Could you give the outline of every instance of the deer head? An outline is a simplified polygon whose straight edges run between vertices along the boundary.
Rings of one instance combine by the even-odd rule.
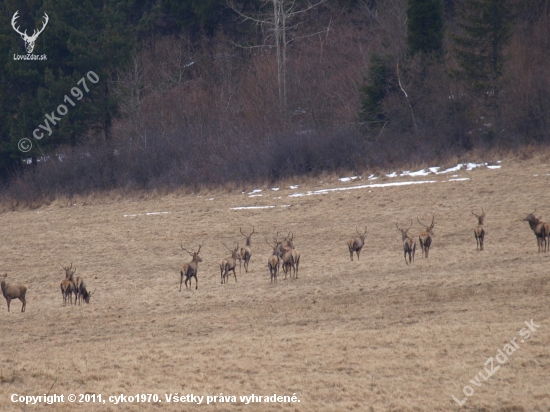
[[[433,236],[434,235],[433,230],[434,225],[434,220],[435,216],[433,216],[432,219],[432,221],[430,225],[425,225],[421,222],[419,220],[417,216],[417,222],[418,220],[419,224],[425,227],[425,231],[429,234]]]
[[[482,213],[481,215],[477,215],[472,209],[472,214],[478,219],[478,223],[479,225],[483,225],[485,214],[483,208],[482,209]]]
[[[183,250],[188,253],[192,256],[194,262],[202,262],[202,260],[199,255],[199,253],[201,249],[202,246],[200,244],[197,252],[191,252],[184,248],[182,244],[180,245]]]
[[[248,235],[247,235],[243,233],[241,228],[240,227],[240,232],[242,236],[246,238],[246,246],[249,246],[250,248],[251,242],[251,237],[255,230],[255,228],[253,225],[253,231]]]
[[[21,32],[17,26],[16,28],[16,21],[18,17],[18,12],[17,10],[13,17],[11,23],[13,28],[22,38],[25,42],[25,47],[28,54],[32,54],[35,44],[35,42],[48,23],[49,19],[48,15],[44,12],[44,22],[42,27],[39,31],[34,30],[31,36],[26,35],[26,29],[25,32]]]
[[[402,235],[403,242],[404,241],[410,236],[408,236],[408,232],[412,226],[413,222],[411,218],[411,223],[409,227],[407,229],[403,229],[399,228],[399,227],[396,221],[396,226],[399,231],[401,231]]]

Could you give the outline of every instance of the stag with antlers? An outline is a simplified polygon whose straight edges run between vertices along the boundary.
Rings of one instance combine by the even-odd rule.
[[[360,253],[365,241],[367,230],[367,226],[365,226],[365,229],[363,235],[359,232],[357,227],[356,226],[356,231],[359,236],[359,237],[354,238],[350,238],[347,242],[348,247],[351,261],[353,261],[353,253],[355,252],[357,255],[357,260],[359,260]]]
[[[484,249],[483,245],[484,241],[485,232],[483,227],[485,214],[483,208],[482,209],[482,214],[480,215],[476,214],[472,209],[471,213],[478,219],[478,225],[474,227],[474,234],[476,241],[476,250],[481,251],[485,250]]]
[[[268,259],[268,266],[270,273],[271,283],[277,283],[277,274],[279,270],[280,266],[280,252],[279,248],[280,244],[275,242],[275,245],[271,245],[265,237],[266,242],[273,250],[272,255]]]
[[[402,235],[404,254],[405,261],[407,265],[415,260],[414,259],[415,251],[416,247],[416,243],[413,238],[408,236],[408,232],[412,226],[413,222],[411,218],[411,223],[408,229],[400,229],[396,221],[396,228],[400,231]],[[409,256],[409,260],[407,263],[407,253]]]
[[[429,226],[425,225],[419,221],[418,216],[417,219],[420,225],[425,227],[424,231],[419,234],[419,240],[422,252],[422,257],[428,258],[430,246],[431,246],[433,233],[434,221],[435,216],[433,216],[431,224]]]
[[[245,270],[246,274],[248,272],[248,268],[251,256],[251,237],[255,230],[254,225],[252,231],[249,235],[245,235],[240,227],[240,232],[243,237],[245,237],[246,241],[246,246],[242,247],[240,251],[241,258],[244,263]]]
[[[231,254],[231,256],[226,258],[221,261],[220,266],[221,283],[227,283],[228,279],[229,272],[233,271],[235,280],[237,283],[236,271],[235,271],[237,260],[241,261],[241,256],[239,252],[238,242],[234,250],[229,248],[223,243],[222,243]]]
[[[185,277],[185,281],[186,289],[188,289],[187,283],[189,280],[189,289],[192,285],[192,277],[194,277],[196,281],[196,289],[198,289],[198,278],[197,280],[198,263],[203,262],[199,254],[202,246],[200,244],[197,252],[191,252],[184,248],[181,243],[181,248],[192,256],[192,261],[183,265],[180,271],[180,293],[182,285],[184,275]]]
[[[63,279],[60,285],[62,295],[63,299],[63,306],[66,306],[68,300],[71,305],[73,304],[72,298],[73,292],[75,295],[75,305],[78,294],[76,287],[75,282],[73,277],[76,271],[76,267],[73,268],[72,262],[69,267],[65,267],[60,264],[61,268],[65,271],[65,279]]]
[[[295,260],[294,255],[290,246],[283,246],[283,242],[288,241],[288,239],[284,238],[280,240],[275,236],[274,241],[277,246],[279,255],[282,262],[282,268],[285,275],[285,281],[289,270],[292,277],[292,270],[296,270],[295,264]],[[279,234],[277,231],[277,237]]]
[[[298,277],[298,272],[300,260],[300,254],[298,250],[294,247],[293,240],[293,232],[289,232],[288,236],[283,240],[286,241],[286,245],[284,248],[285,250],[289,250],[292,256],[292,261],[293,259],[294,265],[289,267],[291,268],[290,269],[294,268],[294,276],[296,280]],[[292,276],[292,270],[291,272],[291,278]],[[285,279],[286,277],[286,271],[285,273]],[[283,270],[284,268],[284,263],[283,265]]]
[[[16,21],[18,17],[18,10],[13,16],[11,23],[14,30],[21,36],[25,43],[25,47],[28,54],[32,54],[35,44],[38,37],[42,32],[45,28],[48,23],[49,19],[48,15],[44,12],[44,22],[42,28],[39,30],[34,30],[31,36],[26,35],[27,29],[23,32],[19,31],[19,27],[20,26],[16,27]]]
[[[538,248],[538,252],[540,252],[542,248],[546,252],[547,244],[547,238],[548,234],[546,232],[545,222],[540,221],[540,217],[536,218],[534,214],[536,210],[529,214],[521,221],[526,221],[528,222],[536,237],[537,241]]]

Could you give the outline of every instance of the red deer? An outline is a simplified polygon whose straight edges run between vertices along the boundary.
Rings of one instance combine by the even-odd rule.
[[[538,250],[540,252],[542,247],[545,252],[547,243],[547,234],[545,228],[545,223],[540,221],[540,217],[536,218],[534,214],[536,212],[536,208],[535,211],[527,215],[522,221],[527,221],[529,224],[535,235],[537,240]]]
[[[180,271],[180,293],[182,285],[184,275],[186,277],[185,281],[186,289],[188,289],[187,283],[189,280],[189,289],[192,285],[192,277],[194,277],[196,281],[196,289],[198,289],[198,278],[197,280],[198,263],[203,262],[199,255],[201,248],[200,244],[197,252],[190,252],[184,248],[181,243],[181,248],[192,256],[192,261],[183,265]]]
[[[399,231],[401,231],[403,243],[405,262],[408,264],[413,262],[415,253],[416,243],[412,238],[408,236],[408,231],[412,226],[413,223],[411,219],[411,224],[408,229],[403,229],[399,228],[396,221],[396,226]],[[409,256],[409,261],[407,262],[407,253]]]
[[[286,246],[285,248],[282,243],[287,239],[279,240],[274,238],[275,243],[278,248],[280,258],[282,261],[282,268],[285,275],[285,281],[289,270],[292,277],[292,269],[296,270],[295,269],[295,261],[294,256],[290,247]]]
[[[271,283],[277,283],[277,274],[279,270],[280,266],[280,257],[279,244],[275,242],[275,246],[271,245],[265,238],[267,244],[273,249],[272,255],[268,258],[268,266],[270,273]]]
[[[72,298],[72,294],[75,293],[75,305],[78,294],[73,276],[75,274],[76,270],[71,263],[70,267],[65,267],[60,264],[60,265],[65,271],[65,279],[61,282],[60,286],[63,299],[63,306],[66,306],[67,299],[72,306],[73,303]]]
[[[474,234],[476,241],[476,250],[481,251],[485,250],[484,249],[483,245],[484,241],[485,232],[483,227],[485,214],[483,208],[482,209],[482,214],[480,215],[475,214],[473,210],[472,209],[472,213],[478,220],[478,225],[474,227]]]
[[[0,284],[1,289],[4,296],[7,302],[8,312],[10,312],[10,305],[12,299],[19,299],[22,303],[22,307],[21,312],[25,312],[26,305],[26,301],[25,294],[26,296],[27,287],[23,285],[10,285],[6,283],[7,273],[3,275],[3,278]]]
[[[221,261],[220,266],[221,283],[227,283],[228,279],[229,271],[233,271],[236,283],[237,282],[236,271],[235,271],[237,260],[241,261],[241,256],[239,250],[238,243],[233,251],[223,243],[222,243],[229,251],[231,254],[231,256],[226,258]]]
[[[291,252],[294,262],[294,274],[296,280],[298,277],[298,272],[300,260],[300,254],[298,250],[294,248],[293,239],[293,233],[289,231],[289,235],[291,235],[290,239],[286,238],[285,239],[287,243],[287,247],[290,248]]]
[[[428,258],[430,246],[431,246],[433,233],[434,221],[434,217],[433,215],[431,225],[427,226],[421,223],[417,216],[417,219],[420,225],[425,227],[424,231],[419,234],[419,240],[422,252],[422,257]]]
[[[77,300],[80,305],[83,299],[85,303],[89,304],[90,297],[96,292],[91,293],[91,294],[87,291],[86,286],[83,280],[80,276],[76,276],[74,284],[75,288],[75,293],[76,297],[75,299],[75,303],[76,305]]]
[[[348,247],[350,254],[350,258],[352,262],[353,260],[353,253],[355,252],[357,255],[357,260],[359,260],[360,253],[365,241],[367,230],[367,226],[365,226],[365,230],[363,234],[360,234],[357,227],[356,226],[356,231],[359,236],[359,237],[354,238],[350,238],[347,242]]]
[[[245,235],[242,231],[241,227],[240,229],[241,235],[246,238],[246,246],[242,247],[240,250],[241,260],[244,261],[244,265],[246,273],[248,272],[248,268],[251,256],[251,237],[255,230],[254,225],[252,231],[249,235]]]

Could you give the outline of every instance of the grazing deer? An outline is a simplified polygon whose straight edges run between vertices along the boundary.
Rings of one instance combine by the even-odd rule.
[[[417,216],[417,219],[420,225],[425,227],[424,231],[419,234],[419,240],[422,252],[422,257],[428,258],[430,246],[432,242],[432,236],[434,235],[433,231],[434,223],[434,217],[433,215],[431,225],[427,226],[421,223]]]
[[[360,234],[357,227],[356,226],[356,231],[359,236],[359,237],[354,238],[350,238],[347,242],[348,247],[350,254],[350,258],[352,262],[353,260],[353,253],[356,252],[357,256],[357,260],[359,260],[360,253],[365,241],[367,230],[367,226],[365,226],[365,230],[363,234]]]
[[[242,231],[241,227],[240,229],[241,235],[246,238],[246,246],[242,247],[240,250],[241,260],[244,261],[245,272],[247,273],[248,271],[249,262],[251,257],[251,237],[255,230],[254,226],[253,225],[253,230],[249,235],[245,235]]]
[[[75,293],[76,297],[75,299],[75,303],[76,305],[77,300],[80,305],[83,299],[85,303],[89,304],[89,300],[91,296],[95,293],[95,291],[91,293],[91,294],[87,291],[86,286],[83,280],[80,276],[76,276],[74,284],[75,288]]]
[[[198,263],[203,262],[199,255],[201,248],[201,244],[196,252],[190,252],[184,248],[181,243],[181,248],[192,256],[192,261],[183,265],[180,271],[180,293],[181,289],[184,275],[186,277],[185,281],[186,289],[188,289],[187,283],[189,280],[189,289],[192,285],[192,277],[194,277],[196,281],[196,289],[198,289],[198,281],[197,277]]]
[[[25,294],[26,296],[27,287],[23,285],[10,285],[6,283],[7,273],[3,275],[3,278],[0,284],[3,295],[7,302],[8,312],[10,312],[10,305],[12,299],[19,299],[22,303],[22,307],[21,312],[25,312],[26,305],[26,301]]]
[[[545,252],[547,244],[547,235],[545,227],[545,223],[540,221],[540,217],[536,218],[534,214],[536,210],[529,214],[521,221],[527,221],[529,224],[535,235],[537,240],[538,250],[540,252],[542,247]]]
[[[279,244],[275,242],[275,246],[271,245],[266,238],[266,242],[273,250],[272,255],[268,259],[268,266],[270,273],[271,283],[277,283],[277,274],[279,270],[280,266],[280,255]]]
[[[286,239],[285,239],[287,243],[287,247],[290,248],[291,252],[294,262],[294,275],[296,280],[298,277],[298,273],[300,258],[300,254],[298,250],[294,248],[293,239],[293,232],[289,232],[289,235],[291,235],[290,239],[288,239],[288,235]]]
[[[485,214],[483,208],[482,209],[482,215],[477,215],[472,209],[472,213],[478,220],[478,225],[474,227],[474,234],[476,241],[476,250],[481,251],[485,250],[484,249],[483,245],[484,241],[485,232],[483,227]]]
[[[241,261],[241,256],[239,252],[239,247],[237,243],[236,248],[232,250],[222,243],[229,251],[231,254],[231,256],[226,258],[221,261],[220,265],[221,283],[227,283],[228,279],[228,275],[230,271],[233,271],[236,283],[237,282],[236,271],[235,271],[237,260]]]
[[[405,262],[408,264],[413,262],[415,253],[416,243],[412,238],[408,236],[408,231],[412,226],[413,223],[411,219],[411,224],[408,229],[403,229],[399,228],[396,221],[396,226],[399,231],[401,231],[403,243]],[[409,260],[407,263],[407,253],[409,256]],[[411,258],[412,255],[412,260]]]

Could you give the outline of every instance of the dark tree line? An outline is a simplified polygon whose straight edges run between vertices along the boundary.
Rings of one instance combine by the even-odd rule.
[[[13,193],[30,186],[43,197],[62,192],[71,193],[127,187],[148,188],[281,178],[296,173],[317,173],[323,170],[377,168],[458,156],[474,148],[488,148],[547,142],[550,118],[550,11],[546,0],[266,0],[138,0],[73,2],[66,0],[5,0],[0,5],[0,175]],[[33,133],[90,70],[101,78],[41,140],[33,139]],[[47,54],[47,61],[14,61],[13,54],[25,54],[24,43],[11,27],[11,18],[17,9],[20,16],[18,23],[29,32],[40,26],[45,12],[51,17],[47,27],[37,40],[34,54]],[[21,138],[31,138],[34,147],[27,155],[16,148]],[[22,159],[33,157],[35,168],[24,167]],[[83,183],[81,165],[85,165],[89,178]],[[235,174],[227,165],[236,164],[243,159]]]

